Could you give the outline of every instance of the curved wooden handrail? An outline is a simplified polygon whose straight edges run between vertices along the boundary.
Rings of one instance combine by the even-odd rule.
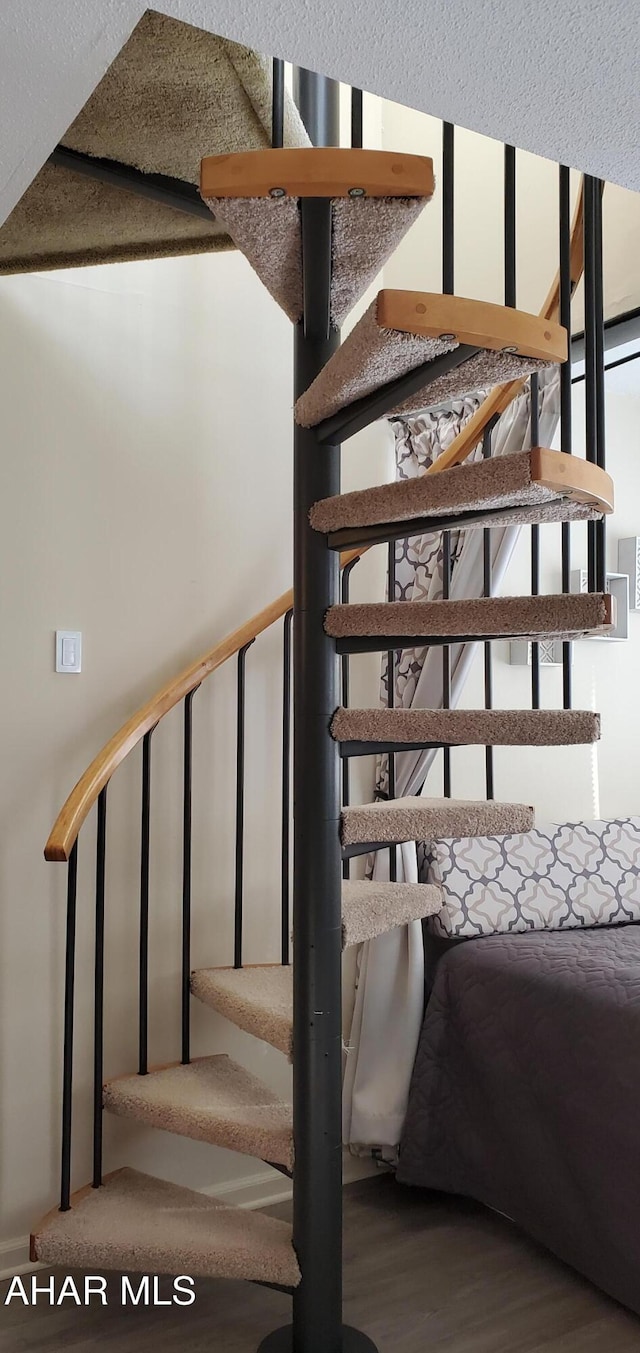
[[[216,669],[284,615],[293,606],[293,591],[289,590],[167,683],[120,728],[95,757],[68,797],[55,822],[45,848],[45,860],[56,862],[67,861],[82,825],[101,792],[117,768],[150,729]],[[517,380],[496,388],[483,402],[465,427],[426,473],[438,473],[466,459],[472,452],[490,421],[505,410],[525,386],[526,382]],[[583,220],[584,183],[583,179],[574,215],[571,232],[571,278],[574,288],[581,278],[584,264],[582,228]],[[540,314],[550,320],[556,319],[559,311],[559,275],[558,271]],[[366,552],[367,546],[344,553],[341,558],[342,567]]]
[[[277,621],[293,604],[293,591],[289,590],[169,681],[118,730],[95,757],[70,794],[57,818],[45,847],[45,859],[49,861],[66,861],[89,812],[116,769],[150,729],[208,676],[249,642]]]
[[[67,861],[82,826],[99,795],[119,765],[161,718],[179,703],[204,680],[248,643],[285,615],[293,606],[293,592],[292,588],[226,637],[167,683],[129,718],[96,755],[69,795],[54,824],[45,848],[45,860],[52,862]],[[360,556],[362,550],[350,550],[341,556],[342,568]]]

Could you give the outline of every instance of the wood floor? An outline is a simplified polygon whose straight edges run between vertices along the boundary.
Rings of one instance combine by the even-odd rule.
[[[612,1302],[501,1219],[470,1203],[399,1187],[391,1176],[384,1175],[350,1185],[345,1191],[345,1318],[372,1336],[382,1353],[540,1353],[640,1353],[640,1320]],[[110,1280],[110,1306],[48,1308],[0,1305],[0,1353],[86,1353],[99,1347],[101,1353],[176,1353],[186,1347],[190,1353],[252,1353],[265,1333],[288,1320],[290,1304],[285,1296],[257,1287],[224,1281],[197,1281],[194,1307],[122,1308],[119,1304],[119,1281]],[[287,1216],[288,1204],[272,1209],[274,1215]],[[0,1303],[8,1286],[1,1284]]]

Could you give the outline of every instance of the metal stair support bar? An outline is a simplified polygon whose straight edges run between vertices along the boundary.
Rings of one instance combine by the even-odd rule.
[[[93,179],[180,212],[212,223],[211,212],[202,199],[196,186],[187,182],[166,175],[146,173],[132,166],[113,160],[92,156],[59,144],[48,158],[50,164]]]
[[[479,351],[477,346],[460,344],[455,349],[419,366],[363,396],[319,423],[315,429],[318,442],[322,445],[332,444],[337,439],[344,441],[383,417],[411,396],[450,371],[465,363]]]

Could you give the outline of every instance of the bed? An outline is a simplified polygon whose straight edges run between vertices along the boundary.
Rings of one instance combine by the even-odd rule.
[[[430,956],[438,950],[411,1086],[398,1170],[400,1182],[467,1195],[502,1213],[616,1299],[640,1314],[640,925],[628,924],[611,927],[489,935],[452,944],[429,936]]]

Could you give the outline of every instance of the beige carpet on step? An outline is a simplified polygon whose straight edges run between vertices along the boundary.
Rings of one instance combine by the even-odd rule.
[[[332,270],[330,302],[332,323],[338,328],[375,278],[426,204],[426,198],[347,198],[332,200]],[[281,198],[206,198],[209,208],[248,260],[270,293],[293,322],[298,322],[302,314],[302,255],[299,198],[285,196]]]
[[[100,1273],[104,1270],[241,1279],[295,1286],[301,1280],[288,1224],[254,1211],[226,1206],[212,1198],[126,1167],[107,1178],[100,1189],[87,1188],[73,1198],[71,1211],[51,1213],[33,1235],[33,1253],[40,1262],[65,1269],[78,1268]]]
[[[196,970],[191,977],[192,994],[242,1029],[277,1048],[291,1058],[292,1054],[293,1021],[292,1012],[293,992],[291,967],[280,965],[260,965],[241,968],[216,968]]]
[[[610,629],[610,599],[600,593],[518,596],[421,602],[357,603],[337,605],[329,609],[325,618],[325,631],[334,638],[371,637],[522,637],[536,640],[580,638],[597,633],[606,634]]]
[[[590,711],[568,710],[528,710],[404,709],[351,709],[339,708],[332,719],[331,732],[337,741],[389,742],[420,746],[429,744],[527,746],[590,744],[600,739],[600,716]]]
[[[587,503],[575,502],[562,497],[560,493],[531,481],[531,450],[455,466],[443,473],[429,474],[331,497],[315,504],[310,513],[311,524],[318,531],[329,532],[390,522],[409,521],[416,518],[495,509],[502,514],[494,520],[500,524],[597,519],[601,514]],[[489,516],[479,526],[490,525],[493,519]]]
[[[271,113],[271,64],[247,48],[158,13],[148,10],[64,137],[63,144],[69,148],[197,185],[201,159],[207,155],[268,147],[270,143]],[[232,247],[228,233],[213,220],[197,218],[63,169],[45,165],[0,230],[0,274],[209,251]],[[308,139],[290,98],[285,103],[285,143],[307,146]]]
[[[427,841],[444,838],[528,832],[535,826],[534,808],[523,804],[500,803],[495,801],[474,801],[407,796],[399,799],[350,806],[343,809],[341,820],[341,839],[344,847],[372,843],[399,843],[407,841]]]
[[[225,1054],[195,1059],[187,1065],[178,1065],[151,1071],[145,1076],[133,1075],[120,1077],[105,1085],[103,1097],[104,1108],[117,1115],[132,1118],[153,1127],[281,1164],[291,1169],[293,1164],[292,1106],[284,1102],[256,1077]]]
[[[394,928],[439,912],[444,904],[442,892],[439,886],[416,884],[356,880],[343,883],[342,902],[342,917],[343,947],[347,947],[376,937]]]
[[[305,427],[314,426],[362,397],[443,354],[454,351],[460,344],[447,338],[429,338],[380,327],[377,322],[377,297],[337,351],[295,405],[296,422]],[[413,413],[487,387],[492,387],[548,366],[552,363],[499,351],[482,350],[458,367],[428,384],[400,405],[392,400],[385,414]]]

